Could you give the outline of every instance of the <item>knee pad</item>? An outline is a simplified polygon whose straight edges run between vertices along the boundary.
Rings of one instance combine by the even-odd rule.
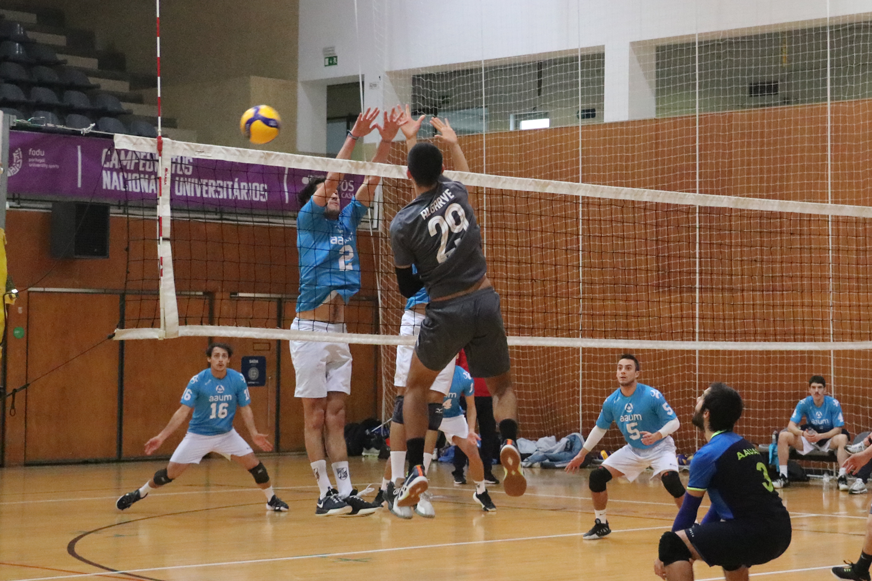
[[[441,424],[443,415],[443,408],[441,403],[428,403],[428,429],[432,431],[438,431]]]
[[[164,468],[157,471],[154,475],[153,480],[158,486],[162,486],[170,483],[173,481],[168,476],[167,470],[168,469]]]
[[[257,484],[264,484],[269,482],[269,477],[266,467],[261,463],[249,470]]]
[[[664,488],[675,498],[679,498],[685,494],[685,489],[681,481],[678,473],[674,471],[667,471],[662,474],[661,479]]]
[[[675,533],[670,531],[665,533],[660,537],[658,558],[666,566],[679,561],[688,561],[693,557],[685,542]]]
[[[392,417],[392,422],[400,425],[404,425],[403,414],[403,404],[404,396],[400,395],[395,398],[395,404]]]
[[[600,467],[591,472],[589,479],[589,489],[593,492],[597,493],[606,491],[606,485],[612,478],[611,473],[606,468]]]

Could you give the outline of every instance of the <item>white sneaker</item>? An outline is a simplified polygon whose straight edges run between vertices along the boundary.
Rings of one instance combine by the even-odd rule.
[[[435,518],[435,510],[431,502],[431,494],[428,492],[424,492],[421,496],[415,508],[415,513],[421,517],[430,518]]]
[[[845,446],[845,451],[850,455],[857,454],[862,452],[868,447],[866,443],[865,437],[863,440],[857,443]]]
[[[849,488],[848,490],[849,494],[867,494],[867,487],[865,482],[860,478],[856,478]]]

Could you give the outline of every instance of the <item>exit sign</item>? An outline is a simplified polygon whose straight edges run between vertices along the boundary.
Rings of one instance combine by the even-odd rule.
[[[326,67],[333,66],[337,66],[338,64],[338,56],[328,56],[324,58],[324,66]]]

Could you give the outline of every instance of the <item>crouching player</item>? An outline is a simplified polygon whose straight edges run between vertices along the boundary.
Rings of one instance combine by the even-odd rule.
[[[691,463],[687,493],[671,530],[663,534],[659,544],[659,555],[654,568],[656,574],[669,581],[691,581],[693,577],[692,560],[701,559],[711,566],[722,566],[727,581],[747,581],[749,567],[769,562],[783,554],[790,544],[792,528],[789,516],[769,477],[765,460],[754,445],[732,431],[743,410],[743,402],[737,391],[722,383],[713,383],[697,400],[692,423],[705,433],[707,443],[695,454]],[[700,524],[694,524],[705,491],[710,495],[711,508]]]

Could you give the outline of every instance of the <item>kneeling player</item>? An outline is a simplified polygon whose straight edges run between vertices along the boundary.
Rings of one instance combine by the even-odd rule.
[[[164,429],[145,444],[145,455],[150,455],[160,447],[168,436],[184,423],[193,408],[194,413],[185,436],[174,452],[166,468],[157,471],[152,479],[140,488],[122,495],[115,504],[119,510],[124,510],[147,496],[150,491],[168,484],[180,476],[190,464],[198,464],[207,453],[216,452],[238,463],[251,473],[256,483],[263,491],[267,499],[266,509],[272,511],[287,511],[289,506],[275,495],[266,469],[253,453],[252,449],[233,427],[233,419],[238,409],[254,442],[264,451],[271,452],[272,446],[265,436],[257,431],[251,409],[249,392],[242,374],[227,367],[233,349],[225,343],[211,343],[206,352],[210,367],[194,376],[190,381],[182,397],[180,406]]]
[[[707,443],[695,454],[691,463],[687,494],[670,532],[664,533],[660,539],[658,559],[655,563],[655,573],[669,581],[689,581],[693,579],[692,560],[701,559],[711,566],[722,566],[728,581],[748,580],[748,567],[769,562],[784,553],[791,541],[791,524],[789,516],[769,477],[765,460],[754,445],[732,431],[743,410],[743,401],[736,391],[722,383],[713,383],[697,400],[692,423],[705,433]],[[711,508],[700,524],[694,524],[699,506],[707,489],[710,497]]]

